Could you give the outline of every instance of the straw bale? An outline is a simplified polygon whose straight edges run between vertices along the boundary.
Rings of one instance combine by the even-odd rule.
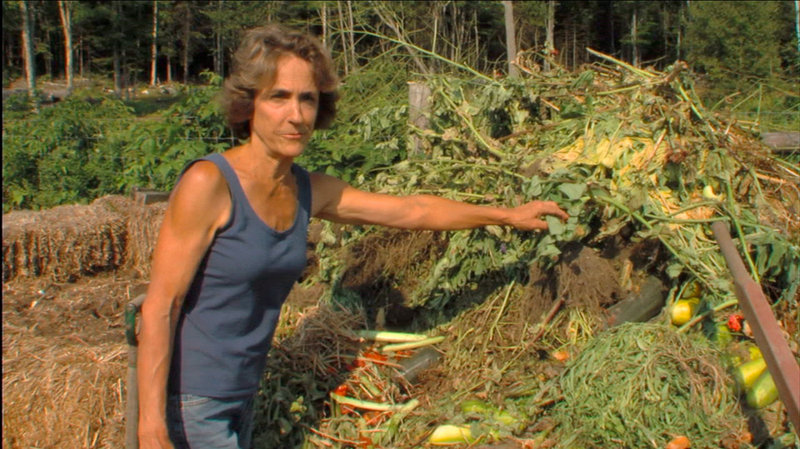
[[[123,420],[123,387],[119,374],[124,371],[125,350],[121,342],[90,346],[77,337],[62,340],[62,344],[54,345],[51,337],[16,338],[4,332],[3,339],[3,446],[10,448],[36,447],[67,448],[113,448],[122,440]]]
[[[75,283],[57,283],[47,278],[18,277],[3,284],[3,405],[3,448],[57,448],[61,449],[118,448],[123,446],[126,351],[122,327],[124,306],[129,299],[131,290],[141,285],[144,281],[120,277],[115,273],[103,273],[96,276],[79,278]]]
[[[128,239],[126,267],[134,270],[144,277],[148,277],[152,253],[155,247],[158,234],[167,206],[166,202],[153,203],[155,204],[146,205],[139,203],[132,205],[130,217],[127,227]]]
[[[3,215],[3,280],[7,281],[18,276],[29,277],[48,276],[57,281],[73,280],[84,275],[120,267],[124,261],[127,238],[127,223],[130,200],[120,196],[108,196],[97,199],[89,205],[67,205],[41,211],[14,211]]]

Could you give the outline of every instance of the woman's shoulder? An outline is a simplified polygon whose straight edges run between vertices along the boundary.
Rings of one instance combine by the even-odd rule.
[[[224,182],[224,176],[217,164],[207,159],[200,159],[191,163],[185,170],[181,177],[178,185],[183,184],[190,184],[204,186],[209,186]]]
[[[176,239],[184,244],[188,242],[196,242],[195,238],[199,236],[211,236],[227,223],[230,215],[231,205],[223,175],[213,162],[200,160],[188,165],[171,194],[165,214],[161,233],[167,239]]]
[[[190,165],[184,172],[172,194],[171,201],[173,208],[190,213],[205,211],[213,213],[222,212],[229,207],[227,203],[230,197],[227,182],[219,167],[213,162],[206,160],[198,160]]]

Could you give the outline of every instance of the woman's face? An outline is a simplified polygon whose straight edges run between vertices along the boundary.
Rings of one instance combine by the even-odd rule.
[[[312,67],[310,63],[294,55],[289,54],[278,57],[277,71],[273,85],[259,89],[256,93],[254,101],[254,110],[251,122],[251,143],[262,147],[271,155],[277,158],[293,158],[300,155],[311,137],[318,110],[319,92],[314,79]]]

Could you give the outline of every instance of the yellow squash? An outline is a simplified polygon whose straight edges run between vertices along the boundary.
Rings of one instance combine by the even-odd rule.
[[[762,358],[757,358],[739,365],[734,371],[734,375],[737,385],[743,390],[749,390],[751,387],[766,369],[766,361]]]
[[[688,322],[694,314],[698,306],[699,302],[699,298],[687,298],[683,299],[679,299],[673,304],[671,312],[671,320],[674,325],[680,326]]]
[[[433,445],[440,446],[463,444],[468,444],[474,442],[470,426],[462,426],[446,424],[437,427],[431,435],[428,442]]]
[[[769,371],[764,371],[753,384],[746,396],[746,401],[749,406],[753,408],[762,408],[767,406],[774,402],[778,397],[777,389]]]

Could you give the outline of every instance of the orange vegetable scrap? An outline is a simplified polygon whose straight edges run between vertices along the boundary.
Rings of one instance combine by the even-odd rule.
[[[667,444],[666,449],[687,449],[691,447],[690,440],[685,436],[677,436],[671,441]]]

